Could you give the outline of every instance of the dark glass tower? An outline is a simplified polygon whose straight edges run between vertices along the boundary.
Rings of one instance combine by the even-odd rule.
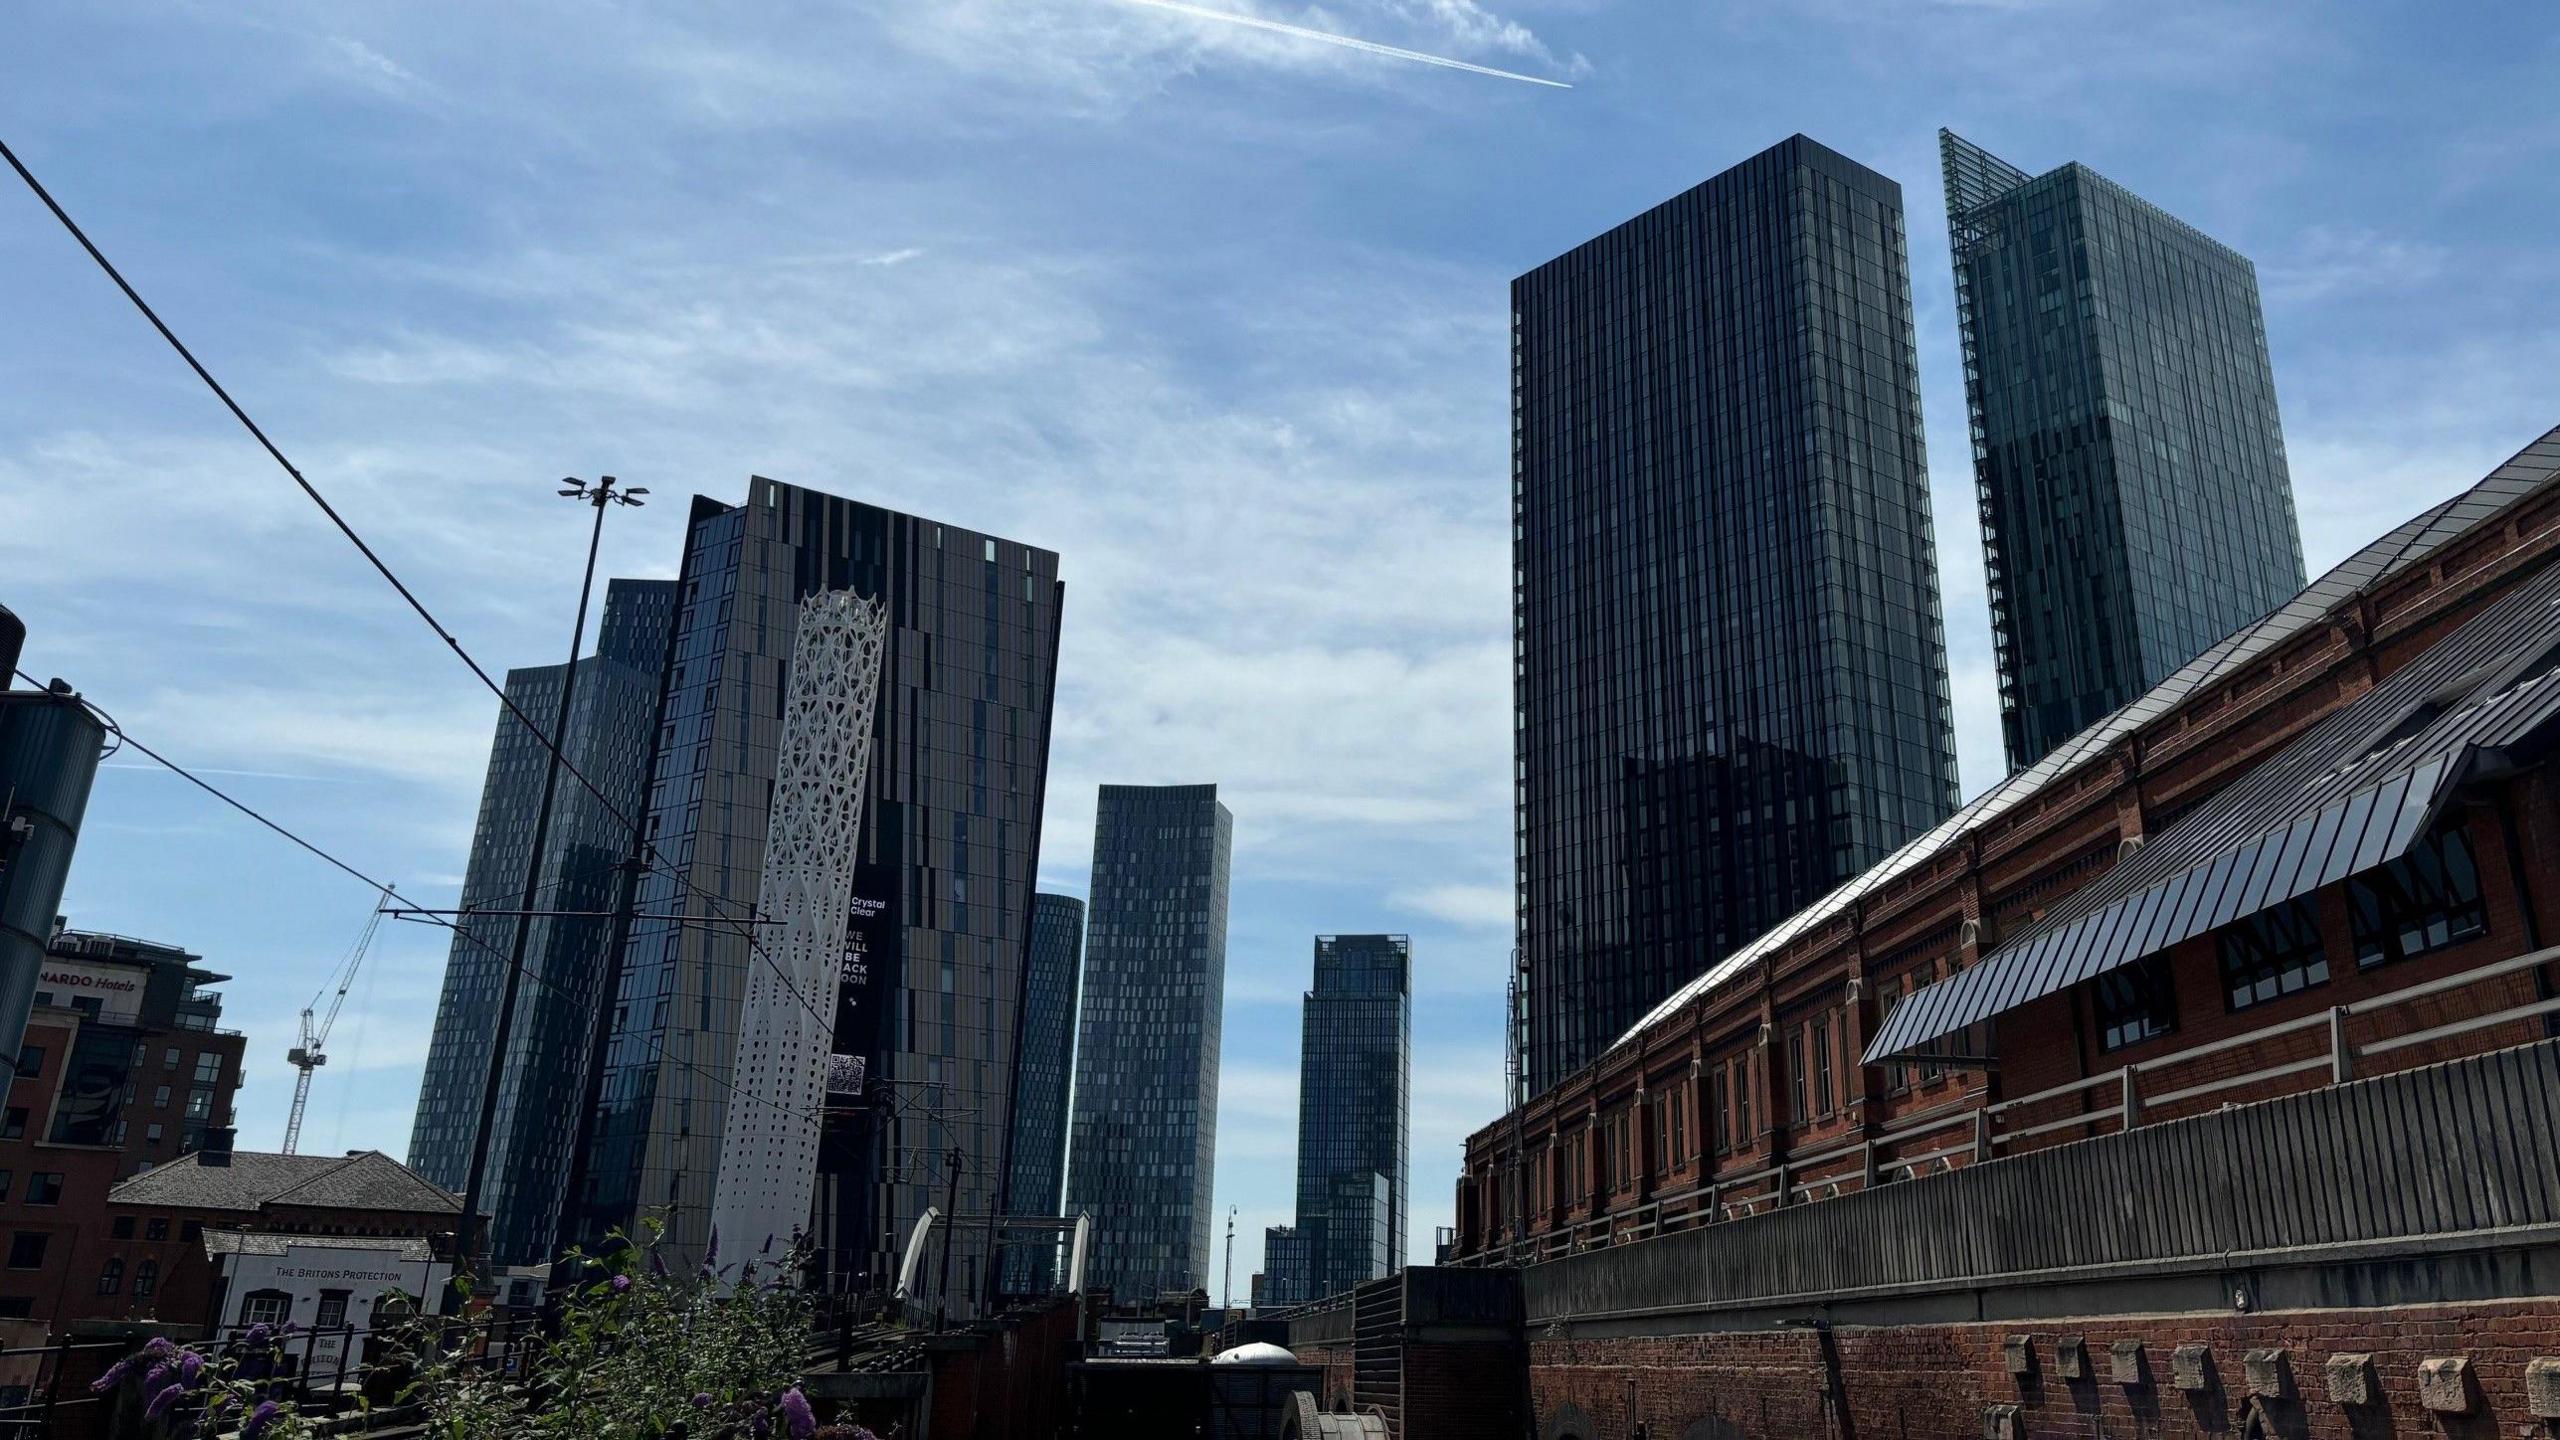
[[[1945,130],[1940,135],[2007,756],[2014,771],[2142,693],[2203,650],[2292,597],[2305,583],[2299,535],[2253,265],[2250,261],[2076,162],[2033,177]]]
[[[1123,1302],[1153,1299],[1160,1292],[1205,1287],[1209,1265],[1232,820],[1212,785],[1154,787],[1105,785],[1099,791],[1066,1211],[1094,1218],[1084,1284],[1108,1288]]]
[[[1411,994],[1409,937],[1401,935],[1317,936],[1312,987],[1304,996],[1296,1189],[1296,1225],[1266,1241],[1273,1303],[1311,1300],[1341,1293],[1403,1265],[1408,1183]],[[1295,1255],[1285,1237],[1296,1236]]]
[[[1956,779],[1899,186],[1799,135],[1522,276],[1513,283],[1516,807],[1520,989],[1515,1019],[1526,1093],[1536,1093],[1590,1061],[1679,984],[1953,811]]]
[[[76,842],[106,736],[104,725],[72,693],[13,688],[27,629],[15,614],[0,606],[0,1054],[16,1057],[24,1036],[48,941],[53,931]]]
[[[700,1253],[707,1233],[739,1018],[749,967],[764,964],[735,920],[755,911],[796,607],[809,593],[846,588],[886,602],[889,621],[859,862],[848,905],[847,959],[833,1024],[835,1051],[812,1220],[822,1273],[838,1289],[884,1285],[920,1212],[945,1203],[952,1151],[959,1152],[957,1213],[985,1215],[997,1200],[1031,916],[1062,595],[1054,552],[756,477],[743,505],[695,499],[682,571],[672,660],[646,819],[660,864],[638,886],[639,914],[695,916],[691,923],[638,920],[626,946],[569,1234],[584,1240],[661,1215],[681,1253]],[[956,1231],[950,1309],[963,1314],[985,1275],[983,1228]]]
[[[603,918],[531,919],[525,961],[536,979],[520,980],[491,1139],[486,1196],[494,1262],[507,1266],[551,1259],[584,1090],[611,924]],[[611,911],[618,897],[616,865],[630,849],[630,828],[591,793],[564,777],[557,789],[545,857],[531,901],[519,895],[548,753],[532,729],[502,709],[495,735],[460,903],[468,907]],[[580,661],[564,752],[625,818],[638,814],[676,590],[674,581],[613,580],[608,584],[597,652]],[[431,1182],[459,1192],[466,1179],[516,922],[510,917],[466,920],[451,948],[408,1150],[409,1164]],[[511,669],[506,694],[522,712],[547,725],[556,712],[566,665]]]
[[[1079,898],[1042,892],[1033,896],[1030,962],[1014,1081],[1004,1214],[1055,1218],[1061,1214],[1068,1134],[1068,1108],[1085,924],[1085,903]],[[1005,1284],[1014,1294],[1045,1290],[1055,1282],[1054,1245],[1032,1243],[1006,1253]]]

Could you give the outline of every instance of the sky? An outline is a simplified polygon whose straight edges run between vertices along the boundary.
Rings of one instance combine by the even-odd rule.
[[[560,0],[264,0],[111,6],[23,0],[0,58],[0,133],[473,653],[495,668],[559,659],[587,514],[552,496],[556,476],[613,473],[658,501],[609,521],[607,573],[671,576],[688,493],[737,501],[759,473],[1054,548],[1068,589],[1042,884],[1084,893],[1097,784],[1217,782],[1237,822],[1215,1199],[1238,1210],[1237,1293],[1292,1194],[1299,1005],[1316,933],[1406,931],[1415,939],[1411,1255],[1448,1221],[1463,1136],[1500,1113],[1510,920],[1507,281],[1798,130],[1903,185],[1964,791],[1999,778],[1999,738],[1934,135],[1945,124],[2031,171],[2081,160],[2255,259],[2312,571],[2560,423],[2559,15],[2539,0],[2467,5],[2209,0],[1222,0],[1235,19],[1155,0],[805,0],[750,7]],[[27,669],[70,679],[140,738],[431,905],[459,886],[496,708],[14,182],[0,189],[0,598],[31,624]],[[296,1018],[361,929],[372,895],[127,754],[101,774],[64,905],[76,925],[186,944],[229,975],[227,1018],[250,1037],[240,1143],[280,1142]],[[404,1150],[444,956],[435,931],[390,925],[360,973],[315,1088],[304,1148]]]

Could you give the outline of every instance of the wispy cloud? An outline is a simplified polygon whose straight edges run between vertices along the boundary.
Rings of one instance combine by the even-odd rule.
[[[1571,89],[1567,82],[1499,69],[1449,57],[1393,46],[1332,32],[1278,21],[1251,14],[1188,4],[1178,0],[1120,0],[1120,3],[1173,12],[1213,22],[1241,26],[1395,59],[1554,88]],[[1460,13],[1482,14],[1470,7]],[[1443,11],[1459,8],[1443,5]]]

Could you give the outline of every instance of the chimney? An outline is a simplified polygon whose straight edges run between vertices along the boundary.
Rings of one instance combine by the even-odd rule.
[[[203,1139],[195,1154],[199,1166],[205,1168],[229,1168],[232,1164],[236,1132],[232,1127],[209,1127],[202,1132]]]
[[[0,690],[6,690],[11,686],[27,632],[25,624],[4,605],[0,605]]]

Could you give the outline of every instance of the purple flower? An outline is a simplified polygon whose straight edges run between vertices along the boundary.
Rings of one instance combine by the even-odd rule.
[[[243,1337],[243,1344],[250,1347],[257,1347],[269,1344],[273,1336],[269,1326],[262,1322],[252,1326]]]
[[[156,1419],[163,1414],[183,1396],[185,1387],[173,1383],[157,1391],[148,1402],[145,1409],[145,1418]]]
[[[697,1392],[691,1399],[691,1404],[698,1409],[706,1409],[714,1405],[714,1397],[707,1392]]]
[[[205,1366],[205,1359],[199,1352],[189,1349],[182,1352],[178,1364],[178,1369],[181,1380],[191,1387],[196,1383]]]
[[[610,1278],[609,1287],[613,1293],[620,1294],[628,1291],[632,1286],[633,1282],[630,1276],[617,1273]]]
[[[130,1356],[114,1363],[89,1386],[93,1393],[104,1393],[113,1389],[123,1381],[130,1372],[133,1362]]]
[[[242,1440],[255,1440],[279,1415],[281,1406],[274,1400],[264,1400],[253,1410],[242,1427],[240,1434]]]
[[[173,1366],[164,1361],[153,1365],[146,1374],[142,1383],[142,1388],[146,1394],[156,1394],[161,1387],[172,1380],[175,1371]]]
[[[165,1360],[174,1357],[178,1347],[165,1336],[155,1336],[145,1345],[143,1353],[156,1360]]]
[[[808,1440],[816,1431],[816,1420],[810,1404],[799,1388],[795,1386],[782,1393],[779,1402],[779,1408],[791,1440]]]
[[[751,1433],[757,1437],[763,1437],[769,1434],[771,1430],[771,1424],[769,1418],[760,1410],[752,1418],[750,1424]]]

